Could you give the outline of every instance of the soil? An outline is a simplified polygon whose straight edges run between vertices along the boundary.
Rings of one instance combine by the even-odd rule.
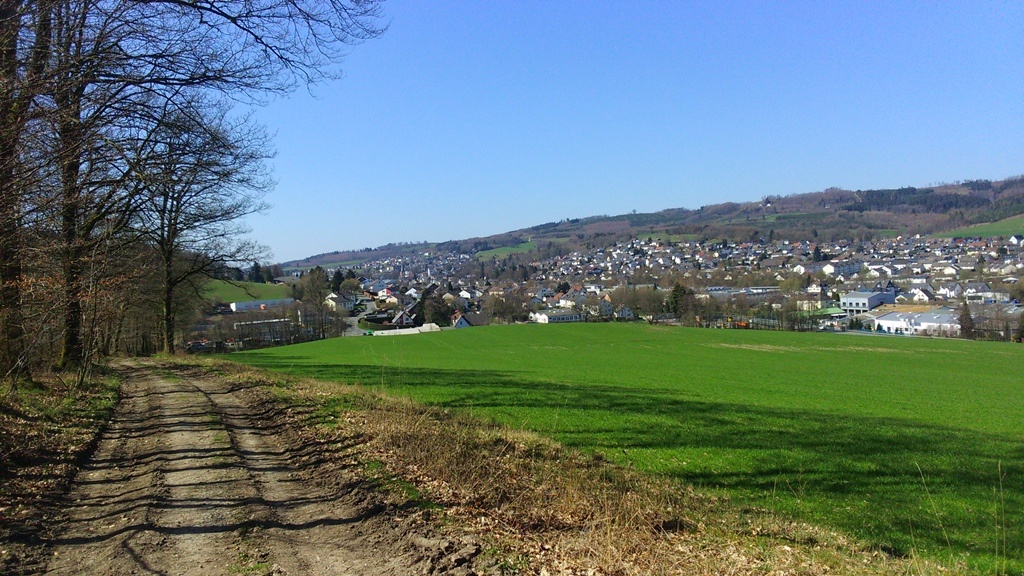
[[[358,460],[359,436],[322,435],[260,388],[237,386],[202,373],[136,363],[123,367],[122,399],[93,453],[73,481],[59,512],[59,520],[46,528],[32,551],[37,557],[28,571],[55,575],[92,574],[184,575],[471,574],[490,571],[475,536],[446,534],[412,504],[403,505],[365,479]]]

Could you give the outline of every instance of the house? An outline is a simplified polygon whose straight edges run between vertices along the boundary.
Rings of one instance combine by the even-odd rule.
[[[964,295],[968,296],[974,294],[991,292],[991,287],[985,282],[968,282],[964,287]]]
[[[801,275],[813,275],[822,270],[827,263],[821,262],[804,262],[793,266],[792,271]]]
[[[937,291],[936,294],[948,300],[955,300],[961,297],[964,293],[964,287],[959,283],[950,283],[940,287]]]
[[[392,294],[387,295],[378,295],[377,300],[380,304],[385,305],[397,305],[401,302],[398,297]]]
[[[1019,234],[1015,234],[1008,239],[1009,243],[1015,246],[1019,246],[1024,245],[1024,236]]]
[[[829,286],[824,283],[813,282],[807,287],[806,292],[807,294],[814,295],[827,294]]]
[[[364,283],[362,287],[366,291],[371,293],[375,295],[383,291],[387,291],[389,288],[389,283],[385,280],[376,280],[376,281]]]
[[[940,271],[943,275],[947,276],[951,276],[956,277],[961,271],[961,267],[955,264],[949,264],[942,267]]]
[[[627,306],[623,305],[618,308],[615,312],[615,319],[622,321],[631,321],[636,320],[636,316],[632,310]]]
[[[341,310],[352,312],[358,303],[359,298],[352,294],[347,293],[339,294],[333,292],[326,297],[325,302],[326,307],[334,312]]]
[[[453,327],[458,329],[476,326],[484,326],[490,324],[490,318],[486,314],[478,313],[465,313],[457,312],[452,317],[453,323]]]
[[[909,300],[915,303],[926,303],[935,301],[936,297],[932,289],[928,286],[914,286],[908,291],[907,295]]]
[[[839,276],[851,276],[859,272],[863,266],[863,262],[855,260],[834,260],[826,263],[821,267],[821,271],[825,274],[832,277]]]
[[[402,310],[391,320],[391,324],[399,326],[415,326],[415,314],[411,314],[408,310]]]

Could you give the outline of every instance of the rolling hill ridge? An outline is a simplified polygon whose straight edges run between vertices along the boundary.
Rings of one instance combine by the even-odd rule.
[[[905,187],[896,189],[854,190],[831,188],[818,192],[780,196],[766,196],[755,202],[729,202],[707,205],[695,209],[673,208],[651,213],[633,213],[614,216],[602,215],[546,223],[523,229],[481,237],[430,244],[420,243],[390,244],[379,247],[319,254],[305,259],[282,263],[287,268],[306,268],[314,266],[357,266],[363,261],[429,250],[474,254],[491,250],[510,249],[523,252],[539,250],[553,242],[570,249],[608,245],[630,237],[653,236],[695,240],[724,239],[743,241],[770,238],[837,240],[869,240],[881,237],[911,234],[932,234],[955,235],[958,230],[1024,215],[1024,179],[1024,175],[998,180],[972,180],[923,188]]]

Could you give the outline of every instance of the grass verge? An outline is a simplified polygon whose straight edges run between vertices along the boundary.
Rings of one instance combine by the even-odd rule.
[[[357,386],[275,375],[241,367],[221,367],[237,381],[269,387],[280,400],[307,412],[309,425],[362,436],[359,456],[366,474],[409,507],[431,502],[428,513],[452,530],[474,532],[493,544],[494,565],[506,574],[782,574],[918,574],[963,572],[963,566],[942,566],[925,559],[896,559],[836,532],[785,519],[768,510],[738,506],[726,498],[701,493],[677,481],[617,465],[601,454],[585,454],[532,433],[476,419],[463,412],[434,408]]]

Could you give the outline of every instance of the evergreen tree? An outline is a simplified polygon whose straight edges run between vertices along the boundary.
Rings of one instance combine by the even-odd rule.
[[[958,321],[960,325],[960,337],[966,339],[975,339],[975,325],[973,317],[966,302],[961,304],[961,308],[958,317]]]
[[[344,276],[340,269],[336,269],[332,276],[331,283],[331,291],[335,293],[339,293],[341,289],[341,286],[344,280]]]
[[[261,266],[258,261],[253,263],[250,273],[250,281],[256,283],[264,283],[265,279],[262,272]]]

